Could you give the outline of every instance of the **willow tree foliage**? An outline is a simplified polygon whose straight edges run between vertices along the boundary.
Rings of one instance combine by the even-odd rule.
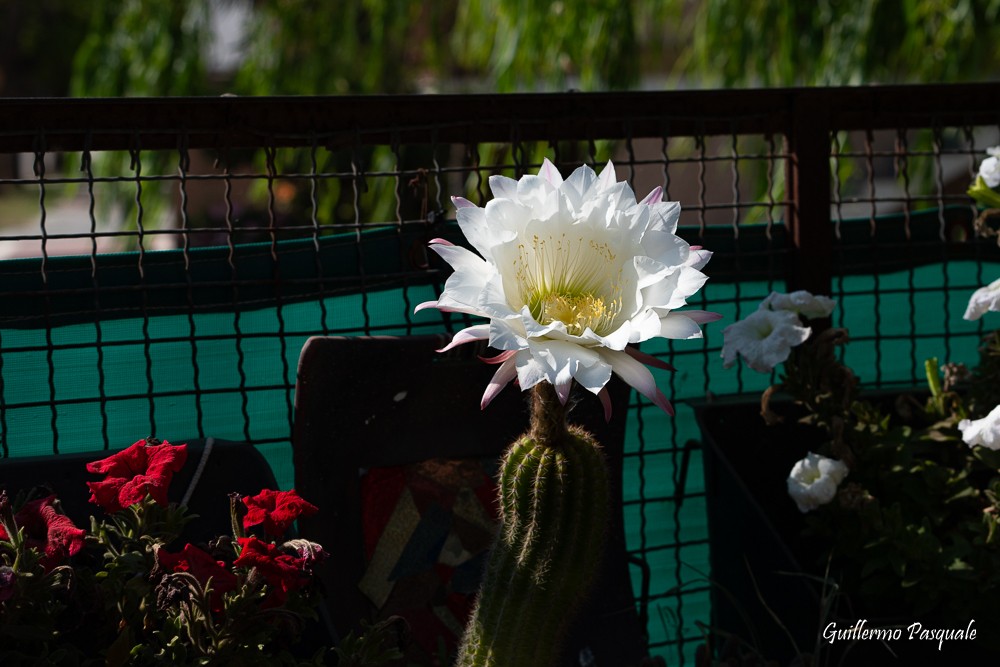
[[[786,2],[775,0],[705,0],[698,2],[697,17],[691,35],[688,72],[711,84],[727,86],[854,85],[877,83],[928,83],[996,79],[1000,70],[1000,0],[816,0],[812,2]]]
[[[93,4],[90,27],[75,55],[71,94],[78,96],[189,95],[232,93],[239,95],[304,95],[441,92],[582,91],[660,87],[773,86],[960,81],[996,78],[1000,63],[1000,0],[818,0],[809,3],[778,0],[566,0],[542,3],[525,0],[338,0],[329,3],[300,0],[177,0],[159,4],[136,0],[100,0]],[[248,18],[235,71],[211,72],[205,56],[212,37],[211,10],[228,6],[241,8]],[[395,219],[395,193],[385,178],[383,183],[366,184],[359,202],[366,220]],[[356,156],[362,169],[384,171],[428,163],[408,147],[396,155],[385,148]],[[339,212],[353,218],[353,184],[332,179],[320,194],[320,207],[332,218]],[[358,165],[322,154],[316,169],[350,174]],[[177,156],[148,156],[143,173],[176,169]],[[505,160],[504,147],[481,147],[483,161]],[[276,166],[299,172],[313,168],[310,157],[297,157],[299,163]],[[528,147],[527,161],[539,161],[546,146]],[[564,157],[575,150],[585,159],[589,148],[559,147]],[[114,168],[127,174],[127,163]]]

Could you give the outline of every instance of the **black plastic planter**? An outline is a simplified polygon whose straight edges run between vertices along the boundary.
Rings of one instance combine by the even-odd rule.
[[[695,404],[695,413],[702,431],[712,574],[712,625],[717,642],[731,635],[749,643],[766,658],[786,664],[800,651],[812,653],[820,628],[820,585],[802,574],[819,554],[814,546],[798,537],[804,519],[786,492],[786,479],[793,465],[823,440],[819,429],[794,422],[789,405],[777,406],[777,411],[790,417],[779,427],[768,427],[761,418],[759,401],[742,400]],[[785,625],[786,633],[773,618],[772,613]]]

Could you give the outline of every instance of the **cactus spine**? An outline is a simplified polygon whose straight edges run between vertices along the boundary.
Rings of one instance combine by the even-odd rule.
[[[597,442],[587,432],[565,425],[565,412],[551,385],[542,382],[533,389],[531,429],[507,450],[499,470],[500,528],[488,561],[477,604],[467,626],[458,657],[457,667],[544,667],[558,663],[562,639],[574,611],[591,586],[603,555],[608,509],[608,473],[604,456]]]

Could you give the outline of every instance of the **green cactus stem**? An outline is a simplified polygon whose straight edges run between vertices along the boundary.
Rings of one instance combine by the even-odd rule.
[[[533,389],[531,429],[508,449],[501,464],[499,486],[500,527],[488,561],[479,597],[463,638],[457,663],[457,667],[516,667],[557,665],[563,640],[572,617],[592,585],[603,556],[608,514],[608,471],[603,452],[591,434],[565,424],[565,411],[551,385],[542,382]]]

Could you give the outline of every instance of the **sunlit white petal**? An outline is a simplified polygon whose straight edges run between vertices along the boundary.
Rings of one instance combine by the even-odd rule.
[[[517,377],[516,364],[514,358],[509,358],[500,365],[487,387],[481,401],[481,408],[485,408],[508,383]]]
[[[982,317],[985,313],[991,311],[996,312],[1000,311],[1000,278],[987,286],[980,288],[974,292],[970,299],[963,317],[966,320],[972,321],[977,320]]]
[[[971,447],[978,445],[995,450],[1000,450],[1000,405],[998,405],[984,418],[976,420],[964,419],[959,422],[958,427],[962,434],[963,441]]]
[[[655,379],[650,371],[640,362],[627,353],[610,350],[601,350],[601,356],[611,365],[613,372],[667,413],[673,415],[674,411],[669,402],[656,385]]]
[[[445,352],[459,345],[480,340],[485,340],[489,338],[490,324],[481,324],[472,326],[457,332],[446,346],[436,351]]]

